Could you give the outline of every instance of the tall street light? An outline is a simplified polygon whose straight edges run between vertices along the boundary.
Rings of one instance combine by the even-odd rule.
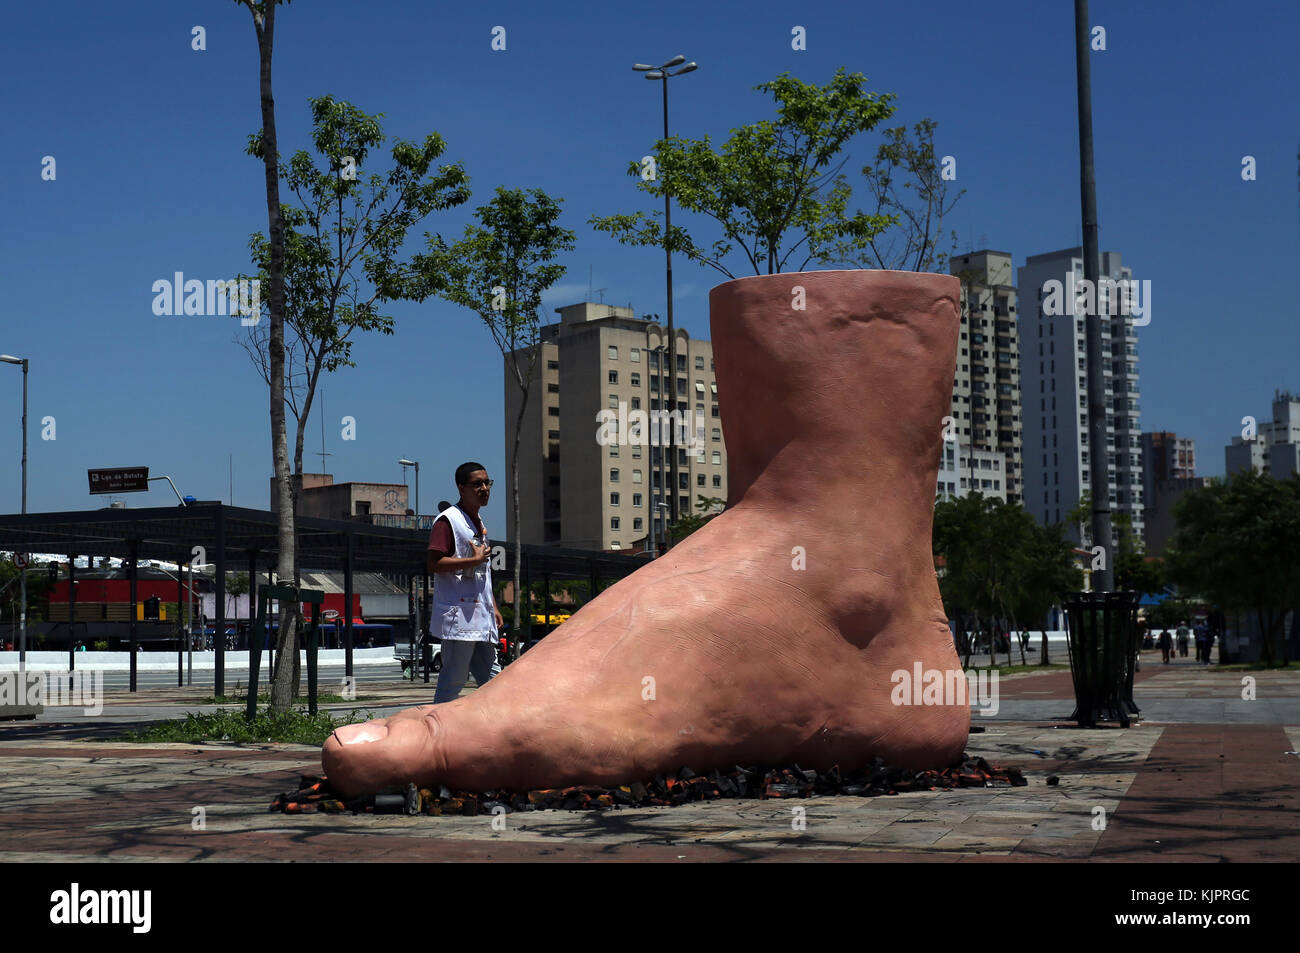
[[[22,438],[21,483],[21,505],[22,513],[27,514],[27,387],[29,363],[27,359],[4,354],[0,356],[0,361],[21,366],[23,375]],[[25,561],[21,571],[20,595],[21,605],[19,647],[19,660],[20,670],[25,667],[27,606],[27,591],[26,566]]]
[[[415,473],[415,528],[419,530],[419,492],[418,488],[419,484],[419,462],[403,458],[398,461],[399,465],[405,467],[409,466],[414,467]]]
[[[674,315],[672,283],[672,259],[669,238],[671,231],[671,208],[670,197],[665,187],[665,225],[664,238],[666,261],[667,317],[668,321],[671,409],[676,410],[677,397],[676,388],[676,361]],[[672,72],[669,69],[685,62],[685,56],[679,54],[658,68],[643,64],[635,64],[632,68],[636,71],[645,73],[646,80],[663,82],[663,104],[664,140],[669,139],[668,124],[668,79],[694,71],[698,68],[697,63],[693,61]],[[678,461],[672,432],[674,428],[670,427],[668,449],[671,456],[671,487],[670,510],[675,521],[678,516]]]

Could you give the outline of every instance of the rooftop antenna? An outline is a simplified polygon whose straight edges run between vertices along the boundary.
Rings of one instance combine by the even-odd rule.
[[[600,294],[600,303],[605,303],[604,296],[605,298],[605,292],[609,289],[605,288],[597,289],[596,288],[596,292]]]
[[[593,293],[592,289],[593,285],[593,266],[589,264],[589,286],[588,295],[586,300],[590,301]]]
[[[317,455],[321,456],[321,473],[325,474],[326,464],[325,457],[333,454],[325,451],[325,415],[323,405],[323,395],[319,398],[321,405],[320,419],[321,421],[321,443],[322,449]]]

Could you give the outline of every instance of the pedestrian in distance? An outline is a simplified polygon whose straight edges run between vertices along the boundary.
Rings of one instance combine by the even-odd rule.
[[[1173,640],[1169,630],[1164,629],[1159,633],[1158,642],[1162,655],[1163,662],[1166,664],[1170,663],[1173,646]]]
[[[470,673],[480,688],[501,671],[497,655],[498,633],[503,621],[494,599],[490,564],[491,554],[487,533],[478,512],[489,502],[492,481],[481,463],[467,462],[458,467],[454,476],[460,495],[457,505],[445,507],[434,521],[428,546],[428,569],[434,577],[434,603],[429,628],[441,641],[441,667],[433,703],[452,701],[458,697]]]
[[[1178,652],[1181,657],[1187,657],[1189,640],[1192,631],[1184,619],[1179,625],[1176,631]]]

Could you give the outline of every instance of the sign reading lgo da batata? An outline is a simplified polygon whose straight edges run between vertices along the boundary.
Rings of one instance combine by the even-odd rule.
[[[148,491],[148,467],[130,467],[128,468],[102,469],[88,469],[89,493],[96,494]]]

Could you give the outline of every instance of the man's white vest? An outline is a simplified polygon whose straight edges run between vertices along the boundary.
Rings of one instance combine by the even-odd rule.
[[[434,574],[434,603],[431,627],[443,640],[458,640],[496,642],[497,636],[493,611],[492,579],[489,561],[482,564],[483,578],[476,577],[474,566],[458,572],[438,572]],[[461,558],[473,556],[471,541],[477,531],[467,516],[457,505],[440,512],[439,517],[446,517],[453,531],[455,546],[454,557]]]

